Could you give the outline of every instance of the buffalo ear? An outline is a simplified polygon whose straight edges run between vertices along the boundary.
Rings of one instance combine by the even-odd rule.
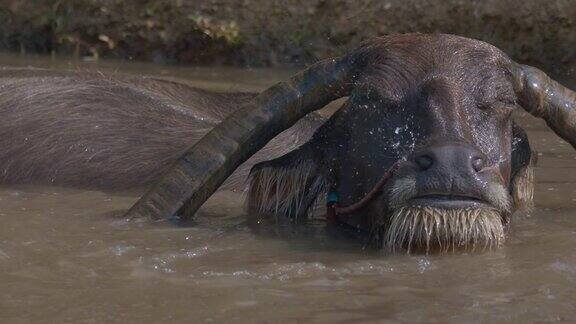
[[[532,162],[530,164],[523,167],[515,174],[512,180],[511,187],[512,185],[512,195],[515,209],[524,212],[529,212],[533,209],[534,205],[533,199],[534,187],[534,166]]]
[[[520,127],[513,122],[512,155],[512,176],[510,189],[512,196],[515,210],[526,212],[531,211],[534,205],[533,201],[534,185],[534,170],[537,160],[537,155],[531,149],[526,132]]]
[[[317,202],[325,196],[327,186],[326,176],[323,174],[320,159],[311,149],[304,146],[276,159],[259,163],[254,166],[250,172],[247,202],[247,209],[250,216],[263,217],[261,216],[287,217],[296,223],[306,219],[315,209]]]

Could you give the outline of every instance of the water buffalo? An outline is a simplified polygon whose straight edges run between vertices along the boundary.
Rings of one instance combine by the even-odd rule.
[[[513,111],[519,107],[544,120],[557,134],[576,148],[576,95],[535,68],[515,63],[505,53],[484,42],[451,35],[406,34],[382,37],[366,42],[346,56],[321,62],[258,95],[242,94],[216,94],[165,81],[132,77],[38,72],[32,77],[25,72],[12,71],[1,81],[0,104],[0,178],[3,183],[37,182],[100,187],[128,187],[154,183],[126,215],[157,218],[178,215],[189,217],[240,167],[227,183],[233,187],[254,162],[250,175],[247,204],[250,213],[301,222],[309,216],[319,200],[326,201],[330,223],[344,223],[367,232],[374,244],[391,250],[426,251],[499,246],[505,237],[514,211],[532,205],[534,157],[525,132],[510,118]],[[341,97],[348,97],[342,107],[327,120],[310,113]]]

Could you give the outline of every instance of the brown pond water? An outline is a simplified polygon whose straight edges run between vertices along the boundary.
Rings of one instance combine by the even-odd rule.
[[[532,144],[540,153],[537,171],[536,208],[530,215],[517,214],[511,236],[503,248],[489,252],[422,256],[388,255],[363,250],[358,244],[323,234],[321,225],[274,235],[257,235],[244,224],[240,194],[220,192],[204,206],[196,227],[178,228],[164,222],[128,222],[120,216],[135,200],[135,196],[47,187],[0,187],[0,323],[52,322],[96,323],[227,322],[426,322],[505,322],[574,321],[576,313],[576,152],[547,129],[542,122],[522,116],[522,124],[527,126]],[[256,90],[288,75],[289,71],[175,68],[129,63],[108,62],[95,64],[80,64],[82,68],[117,69],[131,73],[155,74],[183,78],[196,85],[225,90]],[[79,64],[38,58],[19,58],[0,55],[0,65],[28,65],[72,68]]]

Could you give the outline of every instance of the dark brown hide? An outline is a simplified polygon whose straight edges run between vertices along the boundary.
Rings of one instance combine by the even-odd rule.
[[[147,78],[66,73],[54,74],[40,70],[26,77],[26,71],[11,71],[0,96],[2,143],[6,148],[0,160],[5,169],[4,182],[49,182],[59,184],[123,187],[146,184],[158,178],[151,188],[129,212],[128,216],[169,217],[179,212],[189,217],[245,161],[257,153],[248,164],[288,152],[284,157],[258,164],[253,170],[248,205],[252,212],[305,220],[316,201],[329,191],[337,194],[341,205],[351,205],[362,199],[392,165],[399,163],[398,170],[386,186],[363,210],[339,219],[343,223],[367,230],[385,245],[410,249],[411,243],[424,244],[428,250],[432,238],[444,249],[448,246],[498,245],[502,241],[513,211],[531,203],[533,153],[524,131],[512,122],[512,112],[519,107],[545,120],[556,133],[573,145],[576,141],[575,109],[576,95],[549,78],[541,71],[514,63],[506,54],[486,43],[452,35],[407,34],[382,37],[368,42],[342,58],[325,60],[258,95],[208,93],[181,84]],[[303,121],[268,144],[277,135],[311,112],[340,97],[348,97],[346,103],[309,138],[319,121]],[[303,139],[289,146],[284,143],[303,133]]]
[[[39,69],[0,68],[0,183],[6,184],[27,183],[107,189],[139,189],[152,183],[165,168],[176,160],[191,145],[197,141],[229,114],[237,109],[255,95],[244,93],[215,93],[194,88],[182,83],[154,78],[90,72],[61,72]],[[311,116],[281,135],[241,168],[226,184],[227,188],[243,188],[248,171],[252,164],[291,151],[307,140],[321,121],[320,117]]]
[[[511,72],[506,67],[511,62],[500,50],[481,42],[443,35],[403,35],[370,42],[353,53],[354,61],[363,62],[363,72],[359,74],[349,100],[315,135],[302,151],[307,150],[314,152],[314,157],[295,159],[292,154],[269,163],[261,163],[253,171],[252,190],[249,195],[249,206],[258,212],[304,216],[309,213],[307,202],[313,202],[318,192],[333,190],[339,194],[340,205],[352,205],[370,192],[385,171],[400,159],[407,159],[398,172],[397,178],[414,178],[420,194],[435,193],[470,196],[494,200],[495,195],[486,189],[486,184],[500,184],[500,196],[507,192],[530,192],[512,184],[511,178],[517,179],[529,165],[531,153],[525,133],[517,126],[512,127],[511,114],[516,107]],[[443,167],[418,173],[416,162],[419,155],[431,154],[437,149],[439,159],[451,152],[453,148],[482,158],[482,172],[472,174],[454,161],[446,161]],[[377,199],[372,205],[354,215],[343,216],[340,220],[356,227],[369,228],[381,221],[389,207],[386,199]],[[295,189],[278,175],[293,169],[291,179],[303,179],[300,166],[313,159],[320,170],[303,178],[308,180]],[[530,200],[514,199],[516,207],[528,205]],[[325,182],[323,186],[317,186],[318,177]],[[274,187],[289,188],[279,192]],[[508,205],[500,201],[499,206]],[[520,186],[525,189],[532,185]]]
[[[250,109],[257,111],[262,107],[274,107],[275,111],[290,115],[289,109],[303,110],[291,106],[294,94],[290,89],[307,89],[299,94],[304,102],[316,103],[307,110],[317,109],[317,97],[324,98],[326,91],[335,91],[343,95],[351,94],[352,104],[334,116],[345,116],[325,127],[327,133],[339,132],[341,127],[338,123],[354,123],[354,114],[347,116],[348,112],[367,107],[364,112],[358,114],[358,123],[350,130],[362,133],[366,128],[366,123],[381,121],[387,111],[404,118],[410,118],[415,115],[429,118],[418,125],[427,136],[427,144],[420,141],[411,144],[421,146],[452,142],[456,145],[469,145],[480,154],[493,149],[501,155],[484,156],[486,165],[494,166],[487,177],[498,177],[505,184],[510,178],[511,125],[508,118],[515,105],[516,99],[512,82],[511,61],[505,54],[490,45],[477,41],[449,35],[426,35],[413,34],[384,37],[367,43],[343,59],[335,60],[334,64],[341,64],[343,72],[331,72],[336,69],[322,65],[315,66],[303,75],[313,75],[310,80],[300,77],[292,78],[287,85],[276,88],[282,90],[274,92],[274,100],[267,94],[257,98]],[[363,158],[351,151],[341,152],[339,164],[358,172],[365,172],[364,176],[351,172],[339,176],[339,184],[343,183],[345,199],[352,200],[367,190],[366,186],[378,179],[377,173],[365,168],[366,161],[372,161],[368,151]],[[210,189],[202,187],[198,192],[192,192],[195,209],[208,191],[214,190],[218,178],[234,169],[235,160],[232,164],[222,163],[223,167],[213,171],[211,175],[206,175],[207,183],[211,183]],[[236,152],[246,150],[250,152],[254,143],[238,142],[241,146],[226,148],[226,156],[235,156]],[[165,199],[152,200],[148,194],[138,205],[143,206],[164,205]],[[158,187],[150,191],[156,197],[172,195],[176,187],[170,189]],[[398,154],[391,154],[385,164],[380,161],[371,167],[383,168],[402,157]],[[360,102],[365,99],[369,104],[371,92],[384,108],[376,109]],[[482,140],[483,133],[501,137],[494,142]],[[151,207],[147,210],[153,215],[163,214],[161,208]],[[408,107],[410,111],[396,112],[400,109],[386,109],[385,106]],[[313,91],[308,87],[313,80],[322,85]],[[236,123],[230,120],[221,125],[223,129],[231,127]],[[218,137],[211,134],[205,140],[206,146]],[[367,134],[357,134],[361,138],[369,140],[377,137]],[[342,92],[342,85],[353,82],[348,92]],[[205,151],[194,147],[188,154]],[[334,149],[334,145],[323,145],[326,150]],[[339,82],[331,81],[338,76],[344,79]],[[264,123],[268,127],[278,127],[273,123]],[[395,125],[400,125],[406,121],[398,119]],[[425,105],[427,109],[410,109]],[[482,107],[490,107],[484,112],[480,111]],[[280,96],[286,96],[285,101],[279,100]],[[362,180],[362,186],[353,184]],[[258,147],[266,141],[258,141]],[[166,207],[166,211],[171,211],[173,207]]]

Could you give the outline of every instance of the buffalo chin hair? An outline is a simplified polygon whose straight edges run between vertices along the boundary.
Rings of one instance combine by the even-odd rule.
[[[484,250],[499,247],[505,238],[505,227],[502,221],[502,215],[495,209],[489,208],[445,209],[415,206],[416,207],[401,207],[394,211],[384,231],[381,243],[383,248],[391,252],[404,251],[408,253],[414,253],[447,252],[459,250]]]

